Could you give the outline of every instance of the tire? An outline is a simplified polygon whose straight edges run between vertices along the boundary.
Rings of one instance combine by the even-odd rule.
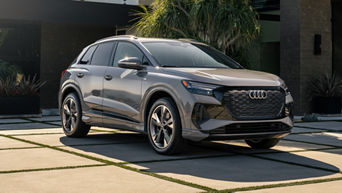
[[[79,98],[78,97],[75,93],[71,93],[67,95],[63,101],[60,111],[62,122],[63,132],[64,130],[65,135],[69,137],[73,137],[77,138],[86,136],[90,130],[90,126],[85,124],[82,120],[82,111]]]
[[[151,108],[149,114],[147,118],[147,130],[148,136],[150,143],[155,151],[160,154],[169,155],[179,153],[184,145],[184,141],[182,137],[182,133],[181,122],[179,114],[176,106],[170,98],[161,98],[154,103]],[[161,113],[164,112],[164,115]]]
[[[278,143],[280,139],[272,138],[268,139],[263,139],[245,140],[245,141],[251,148],[256,149],[269,149],[273,147],[278,144]]]

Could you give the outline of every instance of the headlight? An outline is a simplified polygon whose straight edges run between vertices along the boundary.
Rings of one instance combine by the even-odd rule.
[[[282,79],[279,79],[280,85],[280,87],[284,89],[287,94],[289,92],[288,89],[287,85],[285,83]]]
[[[204,95],[209,96],[213,96],[213,91],[221,86],[217,85],[203,83],[191,81],[183,80],[182,83],[185,88],[190,92],[194,94]]]

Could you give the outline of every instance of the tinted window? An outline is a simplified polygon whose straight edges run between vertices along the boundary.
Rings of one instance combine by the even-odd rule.
[[[97,45],[95,46],[93,46],[89,48],[82,58],[80,62],[81,64],[85,64],[89,63],[94,52],[97,47]]]
[[[107,66],[109,63],[112,51],[112,50],[114,43],[112,42],[105,42],[107,43],[103,43],[99,44],[96,50],[93,55],[91,62],[92,65]]]
[[[127,57],[136,57],[140,59],[142,61],[144,55],[143,54],[136,46],[131,43],[127,42],[119,42],[118,46],[117,47],[115,56],[114,61],[114,66],[118,66],[118,61]]]
[[[184,42],[147,42],[143,43],[147,49],[151,52],[152,56],[156,59],[161,66],[170,67],[177,67],[212,68],[242,68],[239,64],[229,57],[218,51],[206,45],[199,44],[195,44]]]

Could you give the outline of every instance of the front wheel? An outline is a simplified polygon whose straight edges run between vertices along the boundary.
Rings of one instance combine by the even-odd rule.
[[[161,98],[154,103],[151,108],[149,114],[147,122],[147,129],[149,141],[156,152],[162,154],[169,154],[167,155],[178,153],[181,149],[183,145],[183,139],[181,135],[181,124],[179,114],[176,106],[171,99],[167,98]]]
[[[255,149],[269,149],[273,147],[278,144],[278,143],[280,139],[272,138],[268,139],[253,139],[245,140],[246,143],[251,147]]]
[[[63,102],[61,109],[61,114],[63,130],[66,136],[71,137],[83,137],[87,135],[90,129],[90,126],[85,124],[82,120],[82,113],[81,108],[80,101],[78,97],[75,93],[70,93],[70,94],[66,96]]]

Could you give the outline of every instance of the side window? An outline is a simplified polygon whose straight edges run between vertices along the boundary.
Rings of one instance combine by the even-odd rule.
[[[110,59],[114,43],[112,42],[105,42],[107,43],[103,43],[99,44],[93,55],[91,62],[91,65],[104,66],[108,66]]]
[[[82,64],[88,64],[90,61],[93,54],[97,47],[97,45],[90,47],[83,56],[79,63]]]
[[[118,61],[127,57],[136,57],[140,59],[142,62],[144,55],[134,44],[127,42],[119,42],[116,51],[113,65],[116,67],[118,66]]]

